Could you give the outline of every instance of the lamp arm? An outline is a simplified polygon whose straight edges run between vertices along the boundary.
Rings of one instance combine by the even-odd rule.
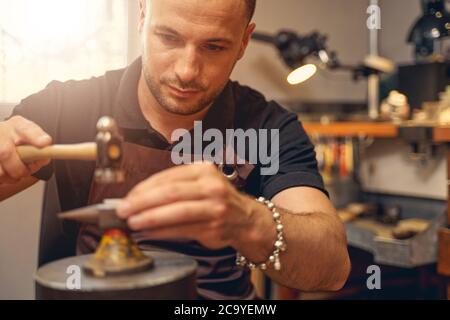
[[[374,74],[388,73],[395,68],[386,59],[376,58],[359,65],[346,65],[341,63],[338,58],[336,52],[327,50],[326,43],[326,37],[317,32],[314,32],[305,36],[301,36],[292,31],[281,31],[275,35],[262,32],[254,32],[251,39],[270,44],[277,48],[286,65],[293,69],[297,68],[299,63],[303,63],[305,58],[309,56],[315,56],[320,59],[327,69],[332,70],[338,70],[347,71],[351,73],[355,81],[361,78],[367,78]],[[308,49],[302,51],[299,49]]]
[[[276,44],[275,37],[269,34],[260,32],[254,32],[252,35],[252,39],[262,42],[273,44]]]
[[[343,71],[351,73],[352,77],[354,81],[358,81],[361,78],[368,78],[371,74],[375,74],[379,73],[377,70],[369,68],[361,64],[362,65],[350,65],[342,64],[337,60],[336,59],[334,64],[329,64],[328,63],[327,68],[332,71]]]

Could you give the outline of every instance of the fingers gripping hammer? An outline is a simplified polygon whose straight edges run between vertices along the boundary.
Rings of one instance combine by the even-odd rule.
[[[18,146],[17,151],[21,160],[25,163],[29,163],[40,160],[52,159],[53,160],[69,160],[96,161],[95,179],[99,183],[119,183],[124,181],[124,174],[120,167],[123,152],[122,145],[123,138],[120,134],[115,120],[109,117],[102,117],[97,124],[97,134],[95,142],[78,144],[64,145],[54,145],[43,148],[38,148],[30,146]]]

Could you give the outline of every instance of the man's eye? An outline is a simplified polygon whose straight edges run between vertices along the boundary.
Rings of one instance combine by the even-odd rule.
[[[164,41],[169,42],[176,42],[177,40],[177,38],[175,36],[166,34],[159,34],[159,35]]]
[[[209,44],[208,44],[204,46],[206,47],[205,48],[210,51],[221,51],[225,50],[225,48],[221,46]]]

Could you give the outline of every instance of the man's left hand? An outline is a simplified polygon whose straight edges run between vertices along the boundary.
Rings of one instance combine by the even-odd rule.
[[[243,233],[248,232],[251,226],[252,206],[249,198],[237,191],[213,163],[197,163],[192,165],[177,166],[154,175],[136,186],[120,203],[117,211],[120,218],[127,219],[129,227],[134,231],[144,231],[146,235],[153,239],[186,238],[196,240],[210,249],[216,249],[231,246],[238,241]]]

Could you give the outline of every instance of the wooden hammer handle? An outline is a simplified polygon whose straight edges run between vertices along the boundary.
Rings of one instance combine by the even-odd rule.
[[[55,145],[39,149],[35,147],[29,146],[18,146],[16,149],[18,153],[21,160],[25,163],[29,163],[40,160],[52,159],[55,160],[72,160],[95,161],[97,158],[97,143],[81,143],[83,144],[65,145]]]

